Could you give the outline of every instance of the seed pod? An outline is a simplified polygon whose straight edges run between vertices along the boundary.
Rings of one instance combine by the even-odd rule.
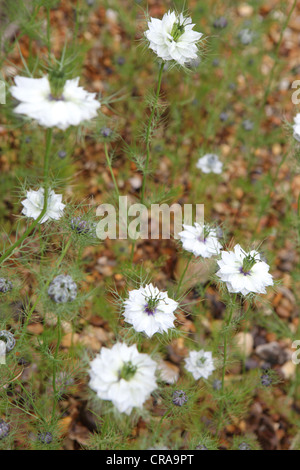
[[[272,378],[267,374],[263,374],[261,377],[261,384],[266,387],[268,387],[272,385]]]
[[[90,229],[88,223],[84,220],[79,217],[74,217],[76,218],[72,218],[70,223],[71,225],[72,230],[73,230],[80,234],[86,234],[88,233]]]
[[[176,390],[173,394],[173,399],[172,397],[173,404],[175,404],[177,406],[183,406],[188,400],[187,396],[185,392],[181,390],[177,391]]]
[[[1,293],[5,293],[11,290],[12,290],[13,286],[11,282],[8,280],[4,278],[0,278],[0,291]]]
[[[5,341],[6,345],[6,352],[10,352],[15,346],[16,342],[14,337],[12,333],[8,331],[4,330],[1,330],[0,333],[0,340],[2,339]]]
[[[67,275],[60,275],[55,277],[51,283],[48,290],[48,295],[54,302],[59,303],[65,303],[73,301],[77,295],[77,286],[71,276]]]
[[[228,23],[227,19],[224,17],[220,17],[216,19],[213,24],[214,28],[218,29],[222,29],[226,27]]]
[[[102,136],[102,137],[107,138],[111,136],[113,132],[112,129],[111,129],[107,127],[103,127],[100,131],[100,132]]]
[[[222,384],[221,380],[217,379],[216,378],[213,382],[213,389],[216,390],[221,390],[222,386]]]
[[[200,444],[196,446],[196,450],[208,450],[208,449],[205,445],[201,444]]]
[[[0,419],[0,440],[1,440],[8,436],[10,430],[10,426],[4,420]]]
[[[45,444],[49,444],[53,441],[53,437],[51,433],[49,432],[45,432],[47,433],[39,433],[38,435],[38,439],[41,443]]]
[[[241,450],[251,450],[251,447],[245,442],[241,442],[243,443],[239,444],[238,449]]]

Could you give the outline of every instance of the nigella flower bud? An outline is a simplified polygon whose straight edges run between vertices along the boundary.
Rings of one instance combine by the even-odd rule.
[[[222,384],[221,380],[217,379],[216,378],[213,382],[213,389],[216,390],[221,390],[222,386]]]
[[[0,440],[1,440],[8,436],[10,430],[10,426],[4,420],[0,419]]]
[[[0,278],[0,291],[1,293],[5,293],[11,290],[12,290],[13,286],[11,282],[8,280],[4,278]]]
[[[239,444],[238,449],[241,450],[251,450],[251,447],[245,442],[241,442],[243,443]]]
[[[196,57],[186,64],[190,69],[194,69],[198,68],[201,62],[201,58],[200,57]]]
[[[71,219],[71,228],[75,231],[80,234],[87,234],[89,231],[90,230],[87,222],[79,217],[76,217]]]
[[[12,333],[8,331],[4,330],[1,330],[0,333],[0,340],[4,340],[6,344],[6,352],[10,352],[15,346],[16,342],[14,337]]]
[[[172,400],[174,405],[179,406],[183,406],[188,400],[186,393],[182,390],[177,390],[179,391],[175,391],[173,394]]]
[[[69,377],[67,373],[65,372],[61,372],[57,378],[56,376],[56,386],[58,393],[60,397],[66,392],[68,387],[73,385],[74,383],[74,381],[72,377]]]
[[[219,116],[220,121],[224,122],[228,120],[229,116],[227,112],[221,112]]]
[[[261,383],[263,386],[268,387],[272,385],[272,378],[267,374],[263,374],[261,377]]]
[[[118,57],[117,60],[117,64],[121,66],[125,64],[125,62],[126,62],[124,57]]]
[[[53,441],[53,437],[51,433],[49,432],[45,432],[47,433],[39,433],[38,435],[38,439],[41,443],[45,444],[49,444]]]
[[[105,138],[111,137],[112,133],[113,133],[112,129],[111,129],[107,127],[103,127],[100,131],[101,136]]]
[[[226,27],[228,23],[227,19],[224,17],[220,17],[216,19],[213,24],[214,28],[218,29],[222,29]]]
[[[63,150],[62,150],[58,152],[58,156],[60,159],[64,159],[67,155],[67,152]]]
[[[67,275],[60,275],[55,277],[51,283],[48,290],[48,294],[53,301],[57,303],[65,303],[73,301],[77,295],[77,286],[71,276]]]
[[[201,444],[197,445],[195,449],[198,450],[208,450],[208,449],[205,445]]]

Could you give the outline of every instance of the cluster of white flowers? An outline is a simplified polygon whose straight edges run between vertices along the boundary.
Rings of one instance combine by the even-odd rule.
[[[193,253],[196,257],[201,256],[204,258],[210,258],[215,255],[219,254],[222,247],[218,239],[216,229],[209,227],[207,224],[201,225],[198,222],[193,225],[195,226],[183,225],[184,230],[178,234],[182,243],[183,248],[187,251]]]
[[[206,174],[212,173],[216,174],[220,174],[222,173],[223,163],[220,161],[218,156],[214,154],[206,154],[197,161],[196,167]]]
[[[178,15],[175,11],[170,11],[163,16],[162,20],[155,18],[150,18],[148,25],[148,30],[144,33],[149,42],[149,48],[153,50],[162,61],[174,61],[183,66],[198,58],[198,49],[197,44],[200,40],[203,34],[192,30],[195,25],[190,17],[185,17],[182,13]]]
[[[72,79],[66,81],[60,96],[53,96],[48,76],[38,79],[16,76],[15,79],[15,86],[11,87],[11,92],[13,96],[21,102],[15,109],[15,113],[24,114],[31,118],[36,120],[40,125],[48,128],[57,127],[62,130],[66,130],[70,126],[78,126],[81,122],[91,119],[97,115],[97,111],[100,107],[100,103],[95,98],[96,94],[86,92],[82,87],[78,86],[79,78]]]
[[[273,286],[273,280],[272,276],[269,272],[269,265],[261,259],[260,254],[256,251],[253,250],[248,253],[243,250],[239,244],[234,247],[234,251],[221,251],[221,258],[218,263],[220,269],[216,274],[221,280],[225,282],[229,292],[234,293],[240,293],[244,295],[251,293],[265,294],[267,286]]]
[[[128,346],[123,343],[117,343],[110,349],[103,347],[100,352],[91,363],[90,376],[90,386],[97,394],[100,399],[112,401],[112,402],[119,412],[130,414],[133,408],[141,408],[150,395],[157,387],[155,375],[157,365],[148,355],[139,353],[136,345]]]
[[[36,191],[32,190],[27,191],[26,195],[26,199],[21,202],[23,206],[22,213],[27,217],[37,220],[43,210],[44,204],[44,188],[40,188],[40,189]],[[45,222],[50,219],[53,220],[58,220],[62,217],[65,206],[62,202],[62,194],[55,194],[53,190],[50,190],[48,195],[47,208],[45,214],[39,223],[41,224]]]
[[[89,385],[101,399],[111,401],[119,412],[130,414],[134,408],[141,408],[157,386],[155,373],[159,368],[162,376],[170,384],[178,379],[178,372],[169,377],[163,364],[158,365],[147,355],[139,352],[136,345],[131,346],[118,342],[110,349],[103,347],[100,352],[90,364],[90,380]],[[100,104],[95,98],[96,94],[85,91],[79,84],[79,78],[66,80],[59,93],[53,94],[48,76],[37,79],[15,76],[15,85],[11,89],[11,95],[21,102],[15,109],[15,113],[26,115],[42,126],[48,128],[56,127],[63,130],[96,117]],[[206,224],[195,223],[194,225],[183,225],[183,230],[179,234],[183,249],[198,257],[209,258],[219,255],[217,276],[224,282],[231,293],[240,293],[244,295],[251,293],[266,293],[266,287],[274,284],[266,262],[262,261],[259,253],[253,250],[247,253],[237,244],[232,252],[223,251],[216,229]],[[186,66],[197,59],[199,51],[198,44],[203,34],[193,30],[195,25],[189,17],[169,11],[162,19],[150,18],[145,36],[149,42],[149,47],[164,61],[173,61],[182,66]],[[175,312],[179,304],[151,283],[129,292],[128,297],[124,302],[123,318],[138,332],[143,333],[150,338],[157,333],[163,334],[174,328]],[[185,360],[185,368],[196,379],[208,379],[215,369],[215,364],[211,351],[193,350]],[[25,216],[37,220],[44,208],[45,196],[44,187],[36,191],[32,190],[27,191],[22,211]],[[65,206],[62,202],[62,196],[49,189],[46,211],[40,222],[41,224],[49,220],[58,220],[62,217]],[[198,160],[196,167],[206,174],[222,174],[223,164],[216,154],[207,154]],[[53,280],[65,277],[65,281],[72,282],[73,297],[67,296],[70,285],[63,293],[57,290],[57,283],[51,283],[48,293],[56,302],[63,302],[67,297],[76,298],[77,287],[69,276],[59,276]],[[79,233],[85,233],[89,230],[85,222],[78,218],[73,218],[71,227]],[[300,142],[300,113],[294,119],[294,137]]]
[[[167,293],[159,291],[159,289],[151,284],[149,284],[144,287],[142,286],[138,289],[133,290],[129,292],[129,298],[124,303],[124,317],[127,323],[131,324],[137,332],[144,332],[148,337],[152,337],[156,333],[162,333],[167,332],[170,328],[174,328],[174,323],[175,317],[174,312],[178,306],[177,302],[169,298]]]

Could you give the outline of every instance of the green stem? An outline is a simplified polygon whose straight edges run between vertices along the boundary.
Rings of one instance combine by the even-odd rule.
[[[161,87],[163,69],[164,67],[164,63],[162,63],[160,67],[159,72],[157,88],[155,98],[152,109],[149,119],[147,128],[146,137],[146,159],[145,166],[143,174],[142,190],[141,195],[141,201],[142,205],[144,203],[145,189],[146,180],[147,176],[150,157],[150,138],[152,122],[153,120],[157,105]]]
[[[236,302],[236,300],[237,294],[234,294],[233,300],[231,306],[229,315],[226,326],[226,329],[224,333],[224,352],[223,359],[222,378],[222,386],[221,390],[223,395],[224,390],[224,386],[226,369],[227,356],[228,336],[228,332],[231,322]]]
[[[177,298],[178,294],[179,294],[182,283],[188,268],[193,256],[193,254],[191,254],[187,261],[185,268],[182,273],[177,287],[175,298]]]
[[[51,57],[51,30],[50,13],[50,7],[51,6],[47,5],[47,39],[48,57],[49,61]]]
[[[135,248],[136,240],[132,240],[131,247],[130,262],[132,265],[134,257],[134,252]]]
[[[226,328],[224,334],[224,345],[223,358],[222,377],[221,392],[218,422],[218,431],[219,433],[221,429],[222,419],[225,408],[224,388],[225,382],[226,365],[227,359],[228,337],[228,331],[231,323],[235,305],[236,304],[236,300],[237,294],[234,294],[230,308],[230,310],[228,318],[226,324]]]
[[[53,378],[52,382],[53,388],[53,406],[52,411],[51,424],[53,424],[55,418],[55,414],[57,402],[57,391],[56,386],[57,366],[57,362],[59,350],[61,342],[62,335],[61,328],[61,321],[60,316],[57,316],[57,342],[54,355],[53,362]]]
[[[32,223],[24,233],[9,249],[4,252],[0,258],[0,264],[13,254],[16,248],[22,245],[25,239],[31,234],[34,229],[40,222],[43,218],[46,213],[47,209],[48,202],[49,184],[49,159],[51,146],[52,136],[52,129],[47,129],[46,134],[46,147],[44,161],[44,203],[42,211],[38,218]]]
[[[117,183],[112,169],[111,161],[108,154],[107,144],[105,143],[104,142],[104,147],[107,164],[109,168],[110,172],[114,185],[116,194],[119,199],[119,191]]]

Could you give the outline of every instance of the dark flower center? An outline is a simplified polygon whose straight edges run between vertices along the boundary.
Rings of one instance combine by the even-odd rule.
[[[147,313],[149,315],[154,315],[155,313],[156,308],[152,306],[148,306],[150,305],[148,303],[145,307],[145,313]]]
[[[63,95],[58,96],[54,96],[51,92],[48,97],[50,101],[65,101],[65,99]]]
[[[203,232],[198,236],[198,240],[203,243],[205,244],[207,241],[208,236],[209,238],[210,232],[210,228],[208,226],[204,226]]]
[[[251,272],[249,271],[244,271],[243,265],[241,268],[240,266],[240,273],[244,275],[245,276],[251,275]]]
[[[143,311],[149,315],[154,315],[156,311],[156,309],[160,301],[158,297],[148,297],[150,298],[146,298],[147,302]]]

